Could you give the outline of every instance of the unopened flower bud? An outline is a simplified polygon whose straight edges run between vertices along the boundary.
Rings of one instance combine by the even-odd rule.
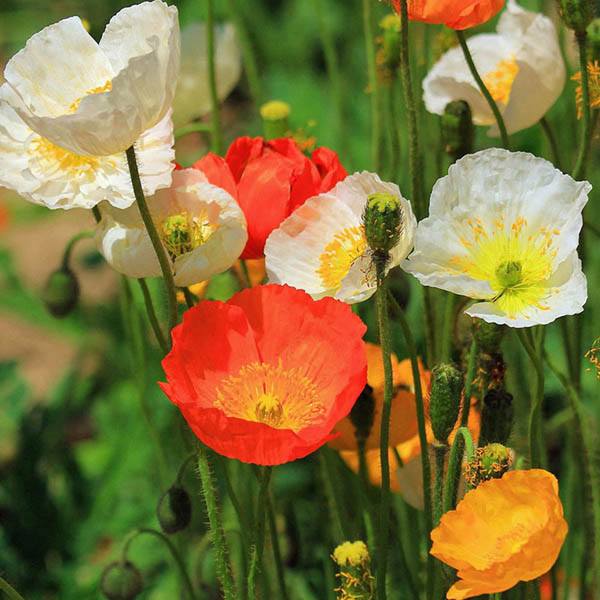
[[[479,351],[490,354],[499,351],[500,344],[506,331],[506,327],[502,325],[498,325],[493,323],[488,323],[480,319],[474,319],[473,334],[478,346]]]
[[[374,579],[371,572],[369,551],[365,543],[361,541],[354,542],[344,542],[335,549],[332,557],[335,563],[339,566],[340,570],[337,576],[340,581],[340,585],[336,590],[338,596],[338,600],[372,600],[374,596]]]
[[[457,421],[460,409],[463,386],[463,378],[461,372],[454,366],[450,364],[440,364],[433,368],[431,375],[430,400],[430,419],[435,438],[441,443],[445,444]]]
[[[363,442],[367,440],[373,427],[375,412],[375,400],[373,396],[373,388],[367,384],[354,405],[350,413],[350,419],[355,429],[355,435],[358,442]]]
[[[369,196],[363,215],[363,219],[367,243],[376,256],[387,260],[389,253],[399,241],[403,225],[403,213],[400,199],[391,193],[378,192]]]
[[[49,277],[42,292],[42,299],[48,311],[56,318],[61,318],[70,314],[77,305],[79,298],[80,290],[78,281],[72,270],[68,267],[64,266],[53,272]]]
[[[594,18],[594,12],[591,0],[558,0],[559,11],[566,26],[578,33],[583,33]]]
[[[462,100],[457,100],[449,103],[446,107],[441,119],[441,134],[445,152],[455,161],[472,152],[473,149],[475,130],[472,119],[472,113],[469,104]]]
[[[484,397],[481,419],[481,428],[479,442],[479,446],[484,446],[493,443],[506,444],[510,436],[512,430],[514,410],[513,405],[513,396],[503,389],[491,389]]]
[[[289,118],[291,111],[290,105],[285,102],[276,100],[272,100],[262,105],[260,109],[260,113],[263,120],[264,137],[268,140],[287,136],[290,131]]]
[[[160,499],[157,508],[157,517],[163,531],[168,534],[173,534],[186,528],[189,524],[191,520],[192,509],[190,497],[187,491],[182,487],[174,484]]]
[[[103,572],[100,585],[103,595],[110,600],[132,600],[142,592],[143,588],[143,579],[139,570],[129,561],[117,561],[110,564]]]
[[[501,478],[503,474],[507,472],[512,464],[512,458],[511,451],[503,445],[497,443],[493,443],[477,449],[474,457],[465,466],[465,479],[470,485],[474,487],[487,480]]]

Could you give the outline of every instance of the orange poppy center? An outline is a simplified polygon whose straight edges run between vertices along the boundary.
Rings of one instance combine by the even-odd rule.
[[[278,365],[256,362],[243,366],[237,374],[229,376],[221,382],[216,391],[215,407],[223,411],[227,416],[265,424],[276,429],[289,429],[297,432],[322,420],[326,414],[326,408],[323,404],[316,386],[299,368],[284,369],[280,361]]]

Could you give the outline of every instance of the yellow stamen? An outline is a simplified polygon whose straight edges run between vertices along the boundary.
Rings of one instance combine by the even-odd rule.
[[[335,234],[334,238],[325,248],[319,259],[320,265],[316,272],[320,277],[323,284],[328,289],[335,290],[339,289],[343,280],[347,275],[355,261],[363,255],[367,249],[367,243],[363,227],[355,226],[343,230]]]
[[[45,138],[37,137],[30,142],[28,150],[29,154],[36,160],[40,170],[43,173],[52,173],[58,170],[66,171],[74,176],[78,175],[87,174],[91,180],[102,159],[98,157],[78,155],[54,144]]]
[[[194,216],[186,212],[169,216],[159,224],[159,230],[163,242],[170,256],[174,260],[183,254],[190,252],[203,244],[207,241],[217,228],[217,225],[213,224],[206,213]]]
[[[73,113],[77,111],[83,98],[90,95],[104,93],[108,92],[112,90],[112,83],[110,80],[105,82],[102,86],[95,87],[86,92],[86,94],[72,103],[69,108],[69,112]]]
[[[495,101],[506,105],[508,104],[515,79],[520,69],[515,57],[501,60],[496,66],[496,69],[487,73],[482,78],[488,90]]]

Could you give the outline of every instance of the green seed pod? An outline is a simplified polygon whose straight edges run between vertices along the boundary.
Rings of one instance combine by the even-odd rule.
[[[465,467],[465,479],[474,487],[485,481],[500,478],[508,471],[512,464],[512,456],[510,450],[503,445],[497,443],[493,443],[483,447],[478,448],[473,459],[468,462]]]
[[[430,418],[432,427],[436,440],[442,444],[446,444],[449,436],[455,426],[460,410],[463,385],[463,377],[460,371],[453,365],[443,363],[433,368],[431,375],[430,402]]]
[[[380,192],[369,195],[363,215],[365,234],[369,247],[376,253],[387,257],[390,251],[398,242],[402,233],[403,221],[403,212],[400,199],[392,194]]]
[[[367,384],[354,405],[350,413],[350,419],[355,428],[355,434],[357,441],[367,441],[373,426],[375,414],[375,401],[373,395],[373,390],[371,386]]]
[[[139,570],[129,561],[116,561],[107,566],[102,575],[100,587],[104,596],[110,600],[132,600],[142,592],[143,588],[143,579]]]
[[[479,351],[490,354],[495,353],[499,351],[501,341],[506,331],[506,327],[504,326],[486,322],[481,319],[475,319],[473,326],[473,334],[478,346]]]
[[[441,130],[442,140],[445,152],[455,161],[472,152],[474,142],[475,128],[472,119],[472,113],[469,104],[462,100],[456,100],[449,103],[446,107],[444,113],[441,118]]]
[[[168,534],[173,534],[188,527],[191,520],[192,509],[190,497],[187,491],[183,488],[177,485],[173,485],[160,499],[157,508],[157,517],[163,531]]]
[[[502,444],[506,444],[512,431],[514,411],[513,404],[513,396],[503,389],[491,389],[484,397],[481,419],[481,428],[479,442],[479,446],[483,446],[494,443]]]
[[[591,0],[558,0],[558,5],[560,14],[564,22],[568,28],[572,29],[577,33],[583,33],[594,18],[594,12],[593,5]]]
[[[282,101],[274,100],[261,105],[260,112],[263,122],[264,135],[267,140],[279,138],[288,135],[290,131],[289,118],[291,111],[290,105]]]
[[[66,316],[71,313],[78,303],[80,292],[78,280],[72,270],[68,267],[61,267],[50,275],[42,292],[42,299],[48,311],[56,318],[61,318]]]

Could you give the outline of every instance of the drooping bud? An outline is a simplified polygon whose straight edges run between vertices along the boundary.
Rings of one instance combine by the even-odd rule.
[[[577,33],[583,33],[594,18],[594,12],[593,5],[591,0],[558,0],[559,11],[564,22],[568,28],[572,29]]]
[[[513,404],[513,396],[503,389],[491,389],[484,397],[481,419],[481,428],[479,442],[479,446],[484,446],[493,443],[506,444],[512,431],[514,411]]]
[[[107,566],[102,575],[100,587],[104,596],[110,600],[132,600],[142,592],[143,588],[143,579],[141,574],[134,564],[129,561],[116,561]]]
[[[335,548],[332,558],[340,569],[338,575],[340,586],[336,589],[338,600],[372,600],[374,596],[374,579],[371,572],[370,557],[368,549],[365,543],[361,541],[345,542]]]
[[[187,491],[182,487],[178,485],[173,485],[161,497],[157,506],[157,517],[163,531],[168,534],[173,534],[186,528],[191,521],[192,509],[190,497]]]
[[[367,440],[371,432],[373,426],[375,414],[375,400],[373,394],[373,388],[367,384],[354,405],[350,413],[350,419],[355,429],[355,437],[359,443]]]
[[[474,457],[465,466],[464,472],[466,481],[473,487],[475,487],[486,480],[501,478],[503,474],[507,472],[512,464],[512,455],[510,450],[503,445],[497,443],[493,443],[477,449]]]
[[[48,311],[56,318],[61,318],[66,316],[71,313],[78,303],[80,292],[80,288],[77,278],[71,269],[64,265],[49,276],[42,292],[42,299]]]
[[[289,117],[291,113],[291,106],[285,102],[277,100],[272,100],[262,105],[260,109],[260,113],[263,120],[264,135],[267,140],[284,137],[290,133]]]
[[[402,232],[404,217],[400,199],[393,194],[380,192],[369,195],[363,215],[363,220],[367,242],[374,254],[374,261],[387,262],[390,252],[399,241]]]
[[[446,153],[455,161],[472,152],[473,148],[475,131],[472,118],[472,113],[469,104],[463,100],[451,101],[448,105],[447,105],[441,118],[441,128],[442,142]]]
[[[430,400],[430,418],[433,432],[437,441],[443,444],[447,443],[448,438],[456,423],[459,415],[463,386],[463,375],[454,365],[442,363],[433,368],[431,375]]]

